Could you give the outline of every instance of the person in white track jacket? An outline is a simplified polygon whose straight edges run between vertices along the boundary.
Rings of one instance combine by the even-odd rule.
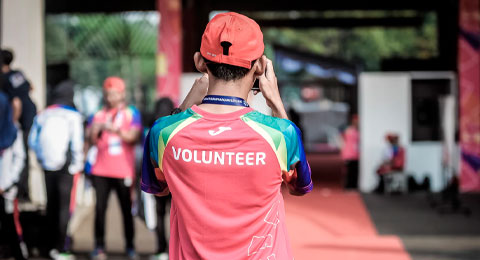
[[[45,181],[47,192],[47,214],[49,229],[53,231],[46,237],[51,248],[50,255],[56,259],[70,259],[74,256],[70,254],[70,241],[67,235],[67,229],[70,216],[70,200],[73,181],[73,175],[82,171],[84,166],[83,145],[84,141],[83,132],[83,120],[81,115],[75,108],[73,102],[73,83],[70,81],[64,81],[53,88],[50,98],[50,105],[36,116],[29,137],[29,146],[35,151],[37,158],[45,172]]]

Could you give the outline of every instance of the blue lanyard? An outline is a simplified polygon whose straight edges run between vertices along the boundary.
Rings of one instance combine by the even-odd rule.
[[[244,99],[237,97],[230,96],[210,95],[206,95],[202,101],[202,104],[214,104],[225,105],[238,106],[249,107],[249,105]]]

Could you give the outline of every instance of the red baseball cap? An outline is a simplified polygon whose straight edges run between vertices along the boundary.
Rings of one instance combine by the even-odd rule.
[[[125,84],[123,80],[119,77],[112,77],[114,76],[106,78],[103,84],[103,88],[106,90],[108,90],[113,89],[118,91],[121,92],[125,91]]]
[[[217,14],[207,25],[202,38],[200,52],[204,58],[213,62],[227,64],[251,69],[251,62],[261,57],[264,51],[263,35],[258,24],[253,20],[243,15],[233,12]]]
[[[386,139],[391,142],[396,141],[394,140],[398,140],[399,137],[398,134],[391,132],[386,134]]]

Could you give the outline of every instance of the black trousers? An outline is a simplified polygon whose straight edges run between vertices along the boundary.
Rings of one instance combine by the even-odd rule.
[[[123,218],[124,233],[125,237],[126,249],[134,249],[134,226],[132,212],[132,203],[130,186],[125,186],[124,179],[112,178],[96,176],[92,176],[92,180],[96,195],[95,222],[95,248],[105,248],[105,226],[106,212],[108,205],[108,200],[110,192],[113,188],[116,192],[119,200]]]
[[[21,250],[20,245],[20,241],[17,233],[16,232],[16,228],[13,214],[5,213],[5,199],[0,195],[0,227],[1,233],[0,238],[0,258],[8,258],[11,254],[16,260],[20,259],[24,259]],[[7,245],[8,250],[1,250]]]
[[[68,252],[71,248],[70,242],[67,236],[67,230],[70,217],[70,209],[69,211],[71,194],[73,182],[73,176],[68,171],[68,167],[63,167],[65,168],[57,171],[49,171],[45,170],[45,180],[47,195],[47,224],[50,231],[47,235],[48,241],[48,246],[52,249],[56,249],[62,252]]]
[[[156,202],[157,224],[156,230],[157,240],[157,253],[168,252],[168,245],[166,235],[165,225],[166,213],[166,207],[167,203],[171,200],[171,195],[167,195],[169,196],[155,196]]]
[[[347,189],[357,189],[358,185],[359,160],[348,160],[346,163],[346,167],[347,171],[345,183],[344,187]]]
[[[17,191],[17,198],[22,201],[30,201],[29,192],[29,160],[29,156],[28,137],[30,128],[24,131],[23,132],[23,142],[25,154],[24,167],[21,172],[19,178],[17,185],[18,190]]]

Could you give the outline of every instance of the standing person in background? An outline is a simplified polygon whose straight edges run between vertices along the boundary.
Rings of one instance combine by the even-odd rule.
[[[125,246],[127,255],[131,259],[137,258],[134,246],[134,226],[132,212],[132,200],[131,196],[133,180],[135,173],[135,160],[134,147],[140,136],[142,128],[140,115],[135,107],[126,105],[125,83],[120,77],[109,77],[104,82],[103,91],[105,106],[95,114],[87,128],[87,136],[91,144],[96,145],[98,150],[96,160],[91,169],[92,180],[96,193],[95,226],[95,249],[92,253],[93,259],[105,259],[105,219],[110,191],[114,189],[118,196],[122,212],[125,237]]]
[[[351,124],[347,127],[342,136],[343,138],[343,144],[341,152],[342,158],[344,160],[347,174],[346,175],[346,179],[343,186],[347,189],[356,189],[358,185],[358,179],[359,157],[359,142],[358,119],[358,115],[353,115],[351,119]]]
[[[149,260],[168,260],[168,247],[167,236],[165,228],[166,219],[167,215],[166,208],[167,204],[171,201],[171,194],[166,196],[155,196],[156,203],[157,223],[156,230],[157,246],[157,250],[156,254],[151,256]],[[170,115],[170,114],[174,108],[173,102],[168,98],[161,98],[155,102],[154,114],[149,124],[150,129],[154,124],[156,119],[166,116]]]
[[[28,258],[26,247],[21,248],[21,240],[17,232],[16,223],[19,223],[18,215],[14,215],[16,204],[16,195],[17,189],[16,185],[19,179],[22,170],[24,166],[25,152],[23,142],[22,130],[14,124],[19,118],[14,116],[20,114],[13,112],[7,95],[0,90],[0,232],[0,258],[8,258],[12,255],[16,260]],[[2,250],[4,246],[9,246],[9,253]],[[15,110],[21,108],[17,106]]]
[[[83,130],[83,120],[81,114],[75,109],[73,101],[74,92],[73,84],[58,84],[49,93],[49,101],[51,102],[47,108],[36,116],[29,137],[29,146],[34,150],[39,161],[45,173],[45,180],[47,195],[47,222],[49,233],[46,237],[50,251],[50,256],[54,259],[72,259],[75,257],[71,253],[71,242],[67,235],[67,229],[70,217],[70,203],[73,180],[73,175],[80,173],[83,169],[83,147],[84,143]]]
[[[12,52],[8,50],[1,50],[2,60],[2,71],[1,86],[8,96],[11,102],[17,102],[21,104],[21,111],[19,121],[23,134],[23,141],[26,154],[25,165],[22,171],[18,185],[18,196],[23,199],[29,200],[28,189],[28,180],[29,162],[27,142],[30,129],[33,123],[33,119],[37,112],[36,107],[29,95],[31,88],[30,84],[21,71],[11,69],[10,65],[15,57]]]

